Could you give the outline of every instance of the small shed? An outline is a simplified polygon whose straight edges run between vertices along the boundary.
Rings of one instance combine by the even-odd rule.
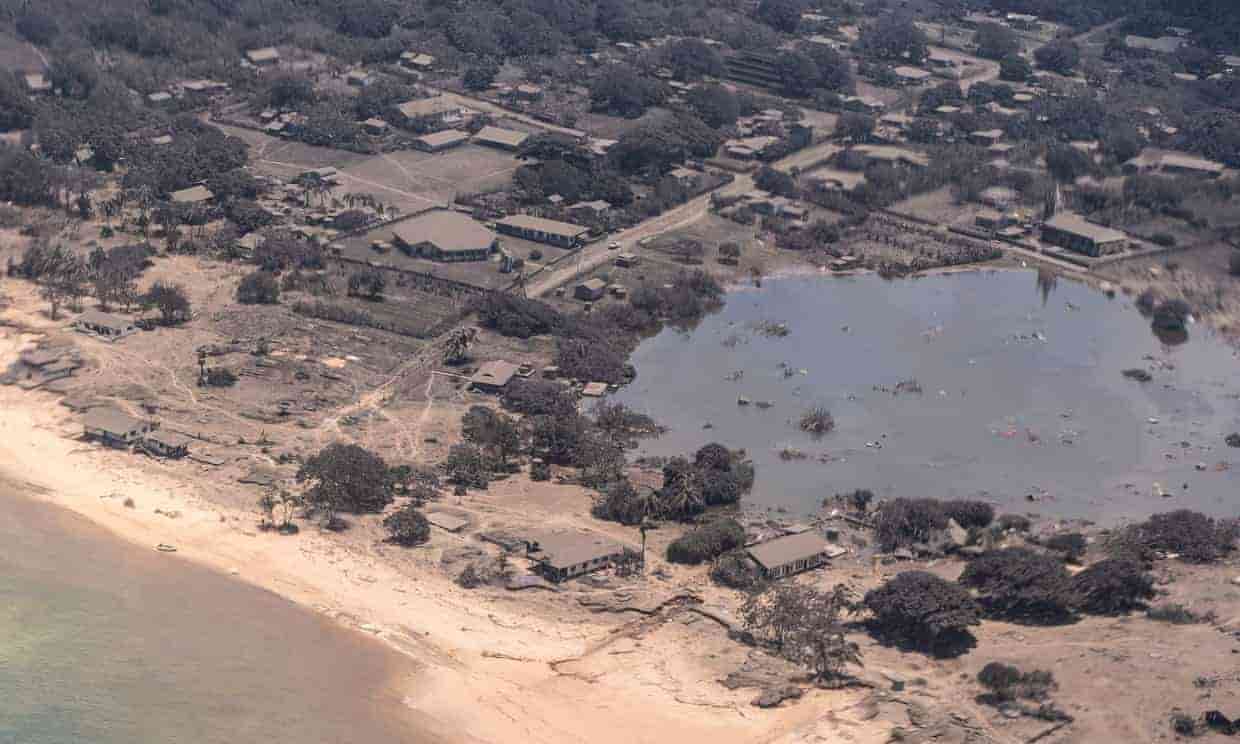
[[[121,316],[94,310],[87,310],[74,321],[75,328],[81,332],[93,334],[107,340],[117,340],[136,332],[138,328],[131,319]]]
[[[640,257],[634,253],[619,253],[614,260],[614,265],[621,268],[629,268],[635,266],[640,263]]]
[[[608,387],[606,382],[588,382],[582,389],[582,396],[586,397],[599,398],[606,394]]]
[[[469,140],[469,133],[454,129],[450,129],[421,136],[414,140],[415,148],[427,152],[440,152],[463,144]]]
[[[600,299],[604,296],[606,289],[606,282],[599,278],[593,278],[577,284],[574,290],[574,298],[585,301],[596,301]]]
[[[151,423],[134,417],[116,408],[106,406],[90,409],[83,418],[84,436],[89,439],[97,440],[111,447],[126,448],[140,442],[152,429]]]

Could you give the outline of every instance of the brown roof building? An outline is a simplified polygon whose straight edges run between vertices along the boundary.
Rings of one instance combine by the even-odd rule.
[[[486,261],[497,246],[497,239],[493,232],[468,216],[455,211],[439,209],[430,211],[398,224],[393,230],[393,242],[408,255],[438,261],[450,262],[465,261]]]
[[[758,565],[763,577],[769,579],[779,578],[815,568],[825,564],[833,551],[833,546],[813,530],[800,533],[788,535],[761,542],[748,548],[747,552]]]
[[[1043,241],[1092,257],[1096,257],[1122,251],[1126,246],[1129,238],[1122,232],[1089,222],[1079,215],[1068,213],[1059,213],[1042,225],[1041,236]]]
[[[485,126],[474,135],[472,141],[477,144],[515,152],[529,137],[528,133],[491,126]]]
[[[469,139],[469,134],[463,130],[449,129],[421,136],[415,139],[414,143],[417,149],[427,152],[440,152],[466,143]]]

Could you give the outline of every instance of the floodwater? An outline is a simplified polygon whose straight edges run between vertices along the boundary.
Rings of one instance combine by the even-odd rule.
[[[434,739],[418,733],[399,697],[397,683],[409,682],[410,666],[376,641],[345,630],[270,593],[193,566],[182,559],[126,545],[72,513],[18,496],[16,489],[0,480],[0,744],[142,744],[235,744],[240,741],[282,744],[424,743]]]
[[[1109,297],[1081,283],[1040,279],[1035,272],[987,270],[886,281],[874,276],[782,278],[730,293],[725,307],[689,331],[668,329],[641,344],[632,357],[639,377],[615,398],[651,415],[670,429],[663,437],[643,443],[640,455],[684,454],[711,440],[746,449],[757,465],[757,484],[747,503],[800,513],[812,512],[830,494],[868,487],[881,497],[983,498],[1003,510],[1112,522],[1185,506],[1224,516],[1238,514],[1240,451],[1224,445],[1225,434],[1240,430],[1240,362],[1233,350],[1199,326],[1190,326],[1189,338],[1162,342],[1127,297]],[[834,415],[835,430],[817,439],[797,427],[802,411],[823,404]],[[787,322],[790,333],[782,338],[756,328],[764,322]],[[1126,368],[1145,368],[1154,378],[1143,384],[1120,375]],[[895,392],[897,384],[915,379],[923,392]],[[782,460],[785,448],[802,452],[804,459]],[[741,396],[771,407],[737,405]]]

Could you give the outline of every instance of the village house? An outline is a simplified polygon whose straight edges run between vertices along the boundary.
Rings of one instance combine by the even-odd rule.
[[[410,120],[428,120],[436,124],[453,126],[462,125],[475,116],[476,112],[442,95],[427,98],[410,100],[400,104],[397,108],[403,116]]]
[[[91,309],[84,312],[74,321],[74,326],[78,331],[95,335],[103,339],[115,341],[138,331],[137,327],[132,320],[126,317]]]
[[[919,85],[925,82],[933,76],[931,72],[920,68],[902,65],[892,69],[892,71],[901,84],[908,85]]]
[[[363,122],[363,126],[367,133],[376,136],[380,136],[386,134],[389,130],[389,126],[387,122],[382,119],[376,117],[372,117]]]
[[[189,451],[190,437],[173,432],[160,429],[156,429],[144,436],[141,442],[141,448],[149,454],[159,457],[172,458],[178,458],[186,456]]]
[[[599,278],[591,278],[576,285],[574,289],[574,297],[579,300],[591,302],[602,299],[606,290],[606,282]]]
[[[702,174],[701,172],[681,166],[673,169],[667,175],[674,180],[682,187],[691,191],[698,188]]]
[[[593,398],[601,398],[608,392],[608,386],[607,382],[595,381],[586,383],[581,390],[582,397]]]
[[[1041,234],[1042,241],[1091,257],[1097,257],[1119,252],[1127,246],[1128,237],[1122,232],[1089,222],[1080,216],[1072,213],[1060,212],[1042,225]]]
[[[972,132],[968,136],[969,143],[977,146],[988,147],[996,145],[1003,139],[1004,135],[1003,130],[997,129],[991,129]]]
[[[25,74],[23,79],[27,92],[33,95],[49,93],[53,90],[52,84],[45,74],[36,72]]]
[[[439,209],[430,211],[399,223],[394,229],[392,239],[394,244],[408,255],[441,262],[486,261],[499,245],[494,232],[470,217],[455,211]]]
[[[187,188],[172,192],[169,195],[170,201],[177,204],[199,204],[211,201],[214,197],[213,193],[206,187],[202,185],[197,185]]]
[[[975,218],[975,225],[981,229],[993,232],[998,232],[1012,225],[1014,221],[1010,215],[994,209],[987,208],[980,211]]]
[[[875,114],[881,111],[885,108],[885,103],[879,99],[868,96],[861,96],[849,95],[841,97],[841,103],[844,109],[857,112]]]
[[[813,172],[806,177],[807,182],[821,191],[834,191],[851,192],[866,181],[865,175],[861,172],[830,169],[821,169]]]
[[[89,409],[86,413],[83,420],[84,436],[89,439],[98,441],[110,447],[127,448],[139,443],[152,429],[151,422],[138,419],[118,409],[106,406]]]
[[[150,94],[147,97],[148,102],[153,106],[157,107],[161,107],[169,105],[175,100],[172,94],[166,91],[158,91]]]
[[[1155,38],[1133,35],[1127,35],[1124,40],[1125,47],[1131,49],[1167,55],[1172,55],[1179,51],[1186,43],[1184,39],[1174,36],[1166,36]]]
[[[414,51],[405,51],[400,56],[400,60],[399,64],[405,68],[421,72],[429,71],[433,68],[435,60],[433,56],[427,54]]]
[[[432,153],[441,152],[461,145],[469,141],[470,135],[465,131],[453,129],[449,129],[417,137],[414,141],[414,146],[421,151]]]
[[[1186,153],[1164,152],[1149,150],[1124,163],[1123,167],[1126,172],[1160,172],[1168,175],[1185,176],[1192,176],[1204,178],[1216,178],[1222,175],[1226,168],[1223,164],[1190,155]]]
[[[999,210],[1006,209],[1017,201],[1018,197],[1017,192],[1009,187],[1001,186],[992,186],[983,190],[978,194],[977,201],[982,204]]]
[[[593,200],[595,201],[578,202],[567,207],[566,210],[570,216],[574,219],[586,222],[594,221],[603,217],[612,209],[612,205],[608,202],[604,200]]]
[[[472,142],[476,144],[513,152],[518,151],[522,145],[529,137],[528,133],[486,125],[473,136]]]
[[[495,222],[499,232],[530,240],[549,244],[564,248],[574,248],[581,244],[589,232],[586,227],[564,222],[526,215],[512,215]]]
[[[213,96],[227,91],[229,87],[227,83],[205,79],[183,81],[179,85],[182,95],[194,103],[202,103]]]
[[[498,360],[483,363],[471,377],[470,382],[472,388],[481,392],[490,393],[501,393],[516,375],[518,370],[518,365],[506,361]]]
[[[738,159],[747,160],[765,157],[768,150],[779,143],[779,138],[771,135],[763,135],[729,140],[724,143],[724,151],[728,156]]]
[[[458,515],[442,511],[432,511],[425,514],[427,521],[432,525],[451,533],[458,533],[470,524],[469,519]]]
[[[785,577],[824,565],[837,549],[816,532],[811,530],[795,534],[787,535],[762,542],[747,548],[747,552],[757,565],[763,578],[770,580]]]
[[[527,556],[536,561],[540,572],[550,581],[560,582],[610,566],[624,557],[628,549],[623,545],[597,533],[559,532],[549,532],[526,541]]]
[[[363,88],[368,87],[372,84],[373,80],[370,74],[363,70],[352,70],[345,74],[346,84],[353,87]]]
[[[519,100],[529,102],[534,102],[542,99],[544,92],[542,87],[531,83],[524,83],[516,85],[512,90],[512,96]]]
[[[635,254],[626,252],[618,254],[614,260],[614,266],[621,268],[630,268],[639,264],[640,262],[640,257]]]
[[[886,145],[856,145],[850,151],[861,155],[868,165],[878,164],[901,165],[917,168],[926,168],[930,165],[928,155],[910,149]]]
[[[246,59],[253,65],[259,67],[266,67],[273,66],[279,63],[280,59],[280,53],[275,47],[265,47],[263,48],[252,49],[245,52]]]

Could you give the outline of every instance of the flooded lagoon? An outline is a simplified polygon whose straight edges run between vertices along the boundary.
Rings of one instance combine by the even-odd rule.
[[[616,398],[652,415],[670,429],[663,437],[643,443],[639,455],[680,455],[712,440],[747,449],[757,465],[758,479],[749,503],[801,513],[812,511],[827,494],[868,487],[881,497],[974,497],[993,501],[1001,510],[1084,517],[1106,522],[1182,507],[1233,516],[1240,501],[1240,451],[1224,445],[1224,435],[1240,429],[1240,362],[1233,350],[1202,327],[1192,326],[1187,340],[1171,345],[1159,340],[1128,297],[1107,295],[1070,280],[1048,283],[1032,271],[979,271],[888,281],[873,276],[784,278],[729,293],[725,308],[690,331],[667,330],[644,342],[632,357],[639,377]],[[804,409],[821,403],[834,415],[835,430],[819,438],[801,432],[796,423]],[[1120,374],[1131,367],[1148,370],[1153,380],[1141,384]],[[790,332],[782,338],[762,326],[786,321]],[[782,450],[799,451],[805,459],[783,460]]]
[[[0,743],[9,744],[115,743],[216,744],[259,741],[269,744],[422,743],[436,740],[418,732],[399,695],[414,670],[391,650],[269,593],[194,566],[177,557],[131,547],[73,514],[28,499],[0,479],[0,721]]]

